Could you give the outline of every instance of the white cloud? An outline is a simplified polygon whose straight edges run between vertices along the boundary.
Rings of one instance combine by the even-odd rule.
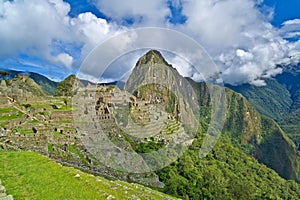
[[[50,46],[53,38],[58,38],[67,40],[68,31],[64,19],[61,15],[57,15],[64,10],[68,10],[69,8],[68,4],[61,2],[60,6],[54,6],[57,4],[49,3],[48,1],[32,0],[17,0],[15,1],[5,1],[3,5],[4,10],[0,19],[0,41],[1,45],[0,54],[0,58],[4,58],[16,55],[21,52],[29,54],[33,54],[44,57],[51,57],[49,46]]]
[[[191,77],[193,74],[193,70],[190,64],[185,60],[178,56],[166,56],[166,59],[168,63],[172,63],[172,65],[182,76],[187,77]]]
[[[98,0],[96,4],[99,9],[106,15],[111,18],[121,23],[124,22],[124,19],[134,19],[135,23],[153,26],[159,24],[163,24],[165,17],[170,15],[170,9],[168,8],[167,1],[163,0],[151,0],[147,1],[137,0]]]
[[[52,41],[61,41],[59,43],[82,44],[84,49],[80,50],[82,54],[82,58],[94,47],[100,42],[116,33],[120,27],[113,24],[109,24],[105,19],[97,18],[93,13],[82,13],[75,18],[69,17],[70,5],[62,0],[16,0],[14,1],[1,1],[3,9],[2,9],[0,21],[0,41],[1,45],[0,54],[0,60],[12,57],[17,56],[21,53],[31,56],[36,56],[49,62],[60,63],[69,69],[74,62],[73,57],[70,53],[64,51],[64,49],[56,49]]]
[[[292,44],[287,41],[281,36],[282,32],[294,31],[300,24],[298,20],[289,21],[285,23],[281,30],[274,28],[269,22],[271,15],[266,15],[260,12],[257,6],[261,2],[253,0],[226,0],[222,1],[216,0],[204,0],[200,1],[196,0],[183,1],[182,0],[183,13],[187,18],[186,24],[173,27],[179,30],[190,35],[198,41],[209,53],[222,71],[223,79],[226,83],[235,84],[249,83],[258,85],[262,85],[263,81],[260,80],[266,76],[271,77],[283,72],[277,68],[277,64],[289,63],[293,60],[296,61],[298,57],[298,53],[290,59],[286,59],[289,55],[295,49]]]
[[[267,83],[263,80],[257,79],[256,80],[252,80],[250,83],[250,84],[260,87],[261,86],[265,86],[266,84]]]
[[[282,28],[279,30],[281,35],[285,38],[295,38],[300,36],[300,19],[295,19],[286,21],[282,24]]]
[[[288,20],[283,23],[284,26],[291,25],[300,25],[300,19],[294,19],[292,20]]]
[[[61,53],[57,55],[54,60],[61,63],[66,67],[69,69],[71,69],[71,67],[73,63],[73,57],[66,53]]]
[[[81,41],[84,45],[82,52],[82,56],[83,58],[97,45],[101,42],[119,32],[119,31],[124,28],[118,26],[114,24],[109,24],[106,20],[101,18],[97,18],[93,13],[87,12],[88,13],[83,13],[79,14],[77,18],[74,18],[70,19],[71,29],[73,32],[77,41]]]

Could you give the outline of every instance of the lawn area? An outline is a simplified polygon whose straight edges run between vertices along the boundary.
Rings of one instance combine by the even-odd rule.
[[[66,199],[106,199],[109,195],[113,195],[117,199],[133,199],[137,197],[141,199],[166,199],[170,198],[169,196],[136,184],[131,184],[120,181],[110,181],[101,177],[93,176],[75,169],[74,168],[64,167],[45,157],[33,152],[24,152],[6,151],[0,150],[0,179],[2,180],[2,184],[6,187],[8,194],[12,194],[16,200],[21,199],[40,199],[44,200],[49,199],[53,200]]]

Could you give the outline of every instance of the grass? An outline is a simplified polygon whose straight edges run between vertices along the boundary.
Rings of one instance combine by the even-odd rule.
[[[0,108],[0,114],[4,113],[8,113],[16,110],[15,108],[11,107],[8,107],[4,108]]]
[[[48,151],[49,153],[53,153],[54,151],[54,149],[53,144],[49,143],[48,144]]]
[[[57,123],[61,124],[72,124],[74,122],[71,120],[62,120]]]
[[[88,160],[83,156],[75,145],[69,145],[68,148],[69,151],[79,156],[80,158],[84,163],[89,164]]]
[[[57,137],[61,136],[65,135],[63,134],[62,133],[58,131],[54,131],[54,136],[59,136]]]
[[[69,167],[64,167],[45,157],[33,152],[22,152],[4,151],[0,150],[0,178],[5,186],[8,194],[12,194],[15,199],[41,199],[45,200],[52,199],[74,199],[78,200],[83,199],[106,199],[109,195],[113,195],[117,199],[131,199],[135,196],[141,199],[165,199],[170,197],[161,193],[136,184],[131,184],[120,181],[110,181],[101,177],[94,176]],[[76,173],[80,175],[80,177],[75,177]]]
[[[0,121],[6,121],[15,119],[20,118],[24,115],[23,114],[22,112],[18,112],[13,114],[7,115],[5,115],[0,117]]]
[[[31,129],[18,129],[21,134],[30,134],[28,135],[33,134],[34,134],[33,130]]]

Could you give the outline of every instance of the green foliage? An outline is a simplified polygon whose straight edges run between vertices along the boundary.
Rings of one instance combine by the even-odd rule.
[[[77,155],[84,163],[88,164],[89,162],[83,155],[79,150],[76,145],[69,145],[68,147],[68,151],[69,151]]]
[[[63,133],[56,131],[54,131],[54,136],[59,137],[59,136],[63,136]]]
[[[300,109],[295,111],[294,112],[282,119],[279,123],[282,128],[287,134],[294,142],[298,147],[298,150],[300,150]]]
[[[165,146],[164,145],[163,143],[159,143],[152,141],[148,141],[150,142],[141,142],[137,144],[134,148],[134,150],[138,153],[151,153],[152,151],[156,151]]]
[[[299,66],[300,68],[299,64],[296,68],[296,70],[291,69],[290,71],[287,71],[277,76],[276,79],[281,85],[285,86],[285,88],[289,91],[291,98],[293,102],[291,106],[291,107],[290,111],[293,112],[299,109],[300,109],[300,81],[299,83],[300,77],[300,75]],[[298,71],[297,69],[298,66]]]
[[[280,177],[274,171],[259,163],[253,158],[245,154],[239,149],[232,147],[232,145],[219,143],[207,157],[203,158],[199,158],[199,148],[194,146],[201,141],[197,139],[190,148],[178,161],[167,167],[157,172],[160,178],[166,185],[163,191],[169,194],[174,194],[179,197],[186,199],[264,199],[268,198],[296,199],[300,198],[300,188],[298,184],[292,181],[287,181]]]
[[[278,121],[280,125],[287,134],[294,142],[300,150],[300,111],[300,85],[299,81],[300,75],[299,71],[291,69],[277,76],[272,80],[267,80],[267,86],[262,87],[258,87],[247,85],[237,86],[235,87],[231,86],[233,90],[240,92],[253,104],[255,108],[263,114],[273,119]]]
[[[278,120],[287,115],[289,112],[292,101],[291,96],[289,92],[283,85],[279,84],[276,80],[270,79],[266,80],[267,85],[259,87],[254,85],[246,84],[239,86],[230,86],[230,88],[239,93],[243,94],[247,99],[260,113],[273,119]]]
[[[75,90],[77,86],[83,86],[83,85],[80,81],[76,76],[72,74],[64,80],[62,82],[58,83],[55,95],[58,96],[65,96],[72,97],[76,91],[77,90]]]
[[[56,90],[57,84],[56,82],[50,80],[46,77],[42,75],[35,73],[31,72],[29,76],[38,84],[45,93],[50,95],[54,95]]]
[[[54,149],[53,144],[49,143],[48,144],[48,151],[49,153],[53,153],[54,151]]]
[[[222,142],[231,144],[248,154],[256,158],[260,161],[278,172],[284,178],[300,181],[300,158],[296,149],[292,142],[274,121],[262,117],[242,95],[228,89],[226,90],[227,102],[227,108],[226,119],[221,138]],[[199,131],[204,133],[208,126],[209,121],[205,119],[205,115],[201,114],[200,121],[201,127],[199,128],[203,130]],[[194,84],[198,86],[195,90],[201,90],[203,93],[205,87],[198,84]],[[204,102],[201,98],[207,99],[206,94],[200,95],[200,101]]]
[[[276,170],[283,178],[289,179],[300,180],[300,161],[298,153],[293,143],[281,130],[276,123],[270,119],[266,118],[262,118],[263,131],[264,131],[262,142],[257,146],[256,151],[256,156],[259,161],[261,161],[271,168]]]

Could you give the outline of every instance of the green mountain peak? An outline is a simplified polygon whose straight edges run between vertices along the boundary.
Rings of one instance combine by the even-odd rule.
[[[146,54],[139,59],[136,65],[138,66],[140,65],[157,64],[162,64],[166,65],[170,66],[169,65],[166,60],[165,60],[160,52],[156,50],[149,50]]]

